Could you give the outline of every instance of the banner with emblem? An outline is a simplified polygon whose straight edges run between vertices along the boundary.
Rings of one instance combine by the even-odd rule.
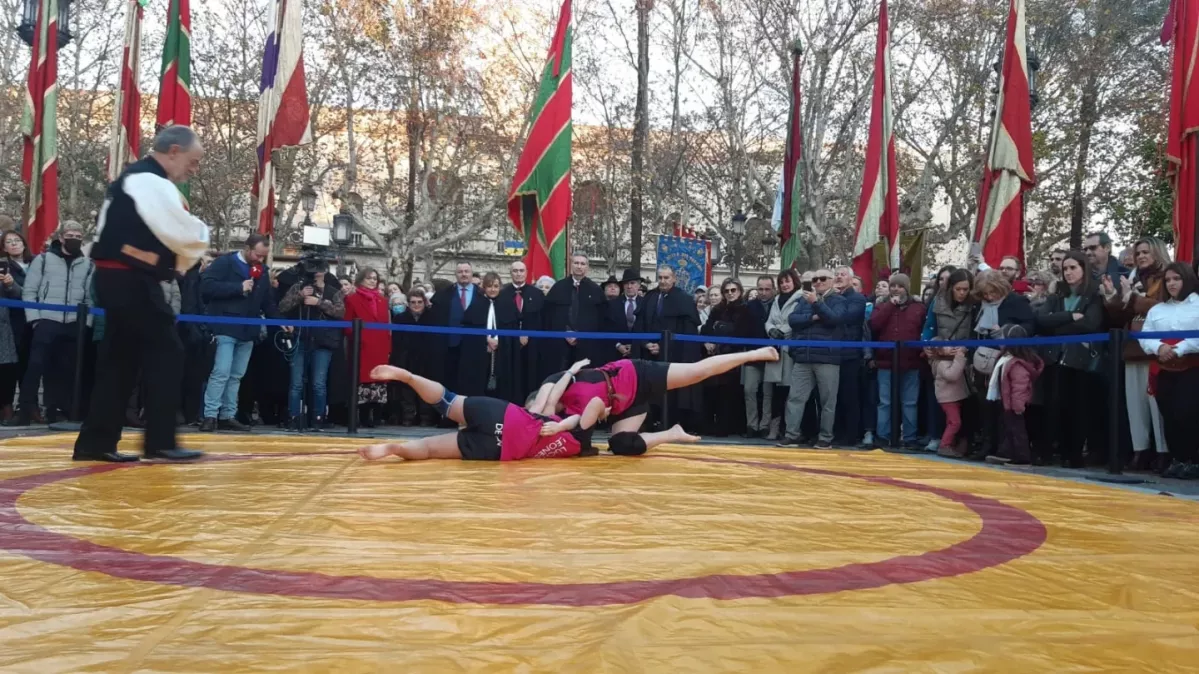
[[[704,284],[707,270],[707,247],[704,240],[673,236],[660,235],[658,239],[657,254],[657,265],[669,267],[675,271],[677,278],[677,286],[689,293],[693,293],[695,289]]]

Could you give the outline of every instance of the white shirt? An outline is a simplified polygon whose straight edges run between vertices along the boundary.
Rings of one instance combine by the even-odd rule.
[[[1170,301],[1159,303],[1150,309],[1142,332],[1199,331],[1199,293],[1193,293],[1182,301]],[[1199,352],[1199,338],[1187,338],[1175,346],[1175,353],[1180,356]],[[1138,339],[1142,348],[1148,355],[1156,355],[1163,342],[1159,339]]]

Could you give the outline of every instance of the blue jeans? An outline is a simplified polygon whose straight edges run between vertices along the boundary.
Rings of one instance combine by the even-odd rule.
[[[903,443],[913,444],[917,443],[917,413],[920,385],[919,371],[912,370],[901,373],[901,390]],[[878,385],[879,401],[876,439],[881,442],[889,440],[891,436],[891,392],[892,370],[880,369],[878,373]]]
[[[311,379],[313,396],[309,407],[316,416],[325,416],[327,402],[327,383],[333,351],[328,349],[316,348],[299,341],[290,359],[289,414],[293,418],[303,414],[303,393],[305,382],[305,372],[306,366]]]
[[[237,411],[240,382],[247,369],[253,346],[253,341],[240,341],[225,335],[217,335],[214,362],[205,391],[204,400],[204,418],[233,419]]]

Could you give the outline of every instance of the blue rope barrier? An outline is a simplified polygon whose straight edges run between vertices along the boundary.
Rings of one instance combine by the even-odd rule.
[[[532,330],[512,330],[439,326],[400,325],[388,323],[364,323],[365,329],[418,333],[483,336],[605,340],[622,343],[661,341],[662,333],[640,333],[572,332]],[[850,349],[892,349],[895,344],[881,341],[860,341],[783,340],[675,334],[673,340],[681,342],[706,343],[740,346],[808,347]],[[1050,346],[1083,343],[1104,343],[1110,340],[1108,333],[1083,335],[1049,336],[1016,339],[923,341],[904,341],[903,348],[956,347]],[[350,321],[319,321],[292,319],[272,319],[182,314],[176,317],[179,322],[231,325],[286,326],[308,328],[347,329],[353,325]],[[0,307],[31,309],[75,314],[76,306],[31,302],[0,298]],[[1128,335],[1128,339],[1199,339],[1199,330],[1171,332],[1135,332]],[[91,315],[104,316],[103,308],[89,307]]]

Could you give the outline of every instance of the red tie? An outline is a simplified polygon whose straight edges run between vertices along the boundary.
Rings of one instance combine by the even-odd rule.
[[[463,309],[465,309],[467,305],[466,294],[466,288],[460,286],[460,302]]]
[[[515,297],[515,302],[519,312],[523,312],[523,296],[520,290],[517,290]]]

